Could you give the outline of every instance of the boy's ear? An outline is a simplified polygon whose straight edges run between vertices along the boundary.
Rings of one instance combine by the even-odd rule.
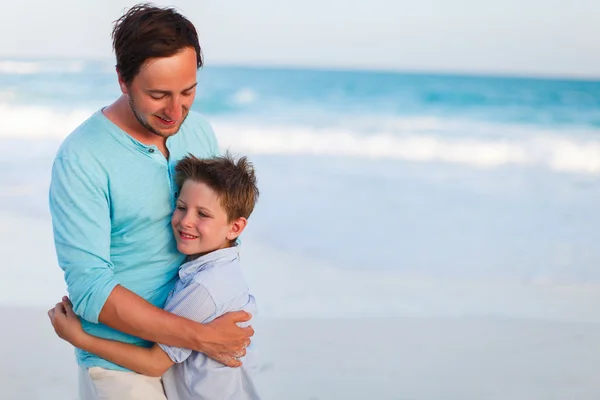
[[[237,239],[237,238],[242,232],[245,228],[247,224],[247,219],[243,217],[240,217],[233,221],[232,222],[227,237],[227,239],[231,241]]]

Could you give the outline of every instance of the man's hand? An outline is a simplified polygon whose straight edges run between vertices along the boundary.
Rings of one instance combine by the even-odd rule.
[[[48,315],[56,333],[59,337],[77,347],[80,342],[85,339],[88,334],[83,329],[78,316],[73,312],[72,305],[68,297],[64,296],[61,303],[57,303],[54,308],[53,308],[48,311]]]
[[[237,311],[228,313],[220,317],[205,325],[207,327],[199,341],[198,350],[210,358],[230,367],[238,367],[243,364],[238,360],[246,354],[246,348],[250,343],[250,337],[254,335],[254,330],[250,326],[241,328],[238,324],[249,321],[252,316],[244,311]]]

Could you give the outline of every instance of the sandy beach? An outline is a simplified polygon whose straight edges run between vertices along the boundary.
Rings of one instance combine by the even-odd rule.
[[[599,398],[600,382],[597,378],[600,362],[600,322],[593,318],[598,292],[594,286],[561,287],[511,286],[481,286],[438,282],[433,287],[417,281],[377,278],[375,274],[334,273],[326,267],[288,258],[247,242],[248,248],[245,261],[249,266],[249,279],[261,298],[264,313],[253,323],[263,366],[257,381],[265,400],[330,400],[345,399],[420,400],[505,400],[591,400]],[[45,311],[65,293],[60,271],[55,264],[48,220],[0,213],[0,239],[4,246],[5,263],[14,267],[6,270],[9,278],[0,282],[3,302],[0,306],[0,317],[6,327],[0,342],[0,400],[77,400],[76,367],[72,348],[55,336]],[[43,236],[35,253],[25,253],[22,244],[31,225]],[[451,310],[494,310],[512,315],[469,317],[451,314]],[[387,317],[381,306],[373,308],[377,303],[394,305],[398,310]],[[321,277],[307,293],[306,275]],[[353,312],[378,313],[372,317],[352,316]],[[339,288],[345,288],[352,296],[335,297],[342,294]],[[268,253],[273,260],[270,264],[262,263]],[[544,320],[531,315],[548,315]],[[330,286],[336,281],[335,292]]]
[[[544,399],[597,399],[600,388],[597,372],[600,361],[600,324],[502,319],[408,318],[380,319],[265,319],[256,323],[256,342],[260,347],[264,367],[258,381],[265,399],[323,400],[328,399]],[[75,365],[71,347],[55,337],[43,309],[1,308],[0,318],[7,323],[1,346],[2,400],[33,399],[77,399]]]

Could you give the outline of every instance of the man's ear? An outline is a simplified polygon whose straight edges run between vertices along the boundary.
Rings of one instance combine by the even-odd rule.
[[[123,80],[118,68],[116,66],[116,74],[117,72],[119,86],[121,90],[122,94],[123,94],[127,95],[129,90],[128,84]]]
[[[238,238],[239,236],[245,228],[247,224],[247,219],[243,217],[241,217],[231,222],[231,224],[227,237],[228,240],[232,241]]]

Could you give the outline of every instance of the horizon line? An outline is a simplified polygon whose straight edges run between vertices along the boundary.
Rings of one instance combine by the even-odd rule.
[[[399,74],[474,77],[490,78],[560,80],[593,81],[600,81],[600,71],[596,73],[578,73],[507,70],[500,69],[496,70],[486,69],[477,70],[442,68],[423,67],[419,68],[413,67],[365,66],[338,65],[333,63],[328,65],[293,63],[251,62],[224,61],[220,60],[204,65],[200,68],[239,68],[285,70],[301,70],[329,72],[354,72]],[[89,62],[109,62],[114,61],[112,57],[68,57],[64,56],[50,57],[32,57],[0,56],[0,62],[74,62],[78,61]]]

